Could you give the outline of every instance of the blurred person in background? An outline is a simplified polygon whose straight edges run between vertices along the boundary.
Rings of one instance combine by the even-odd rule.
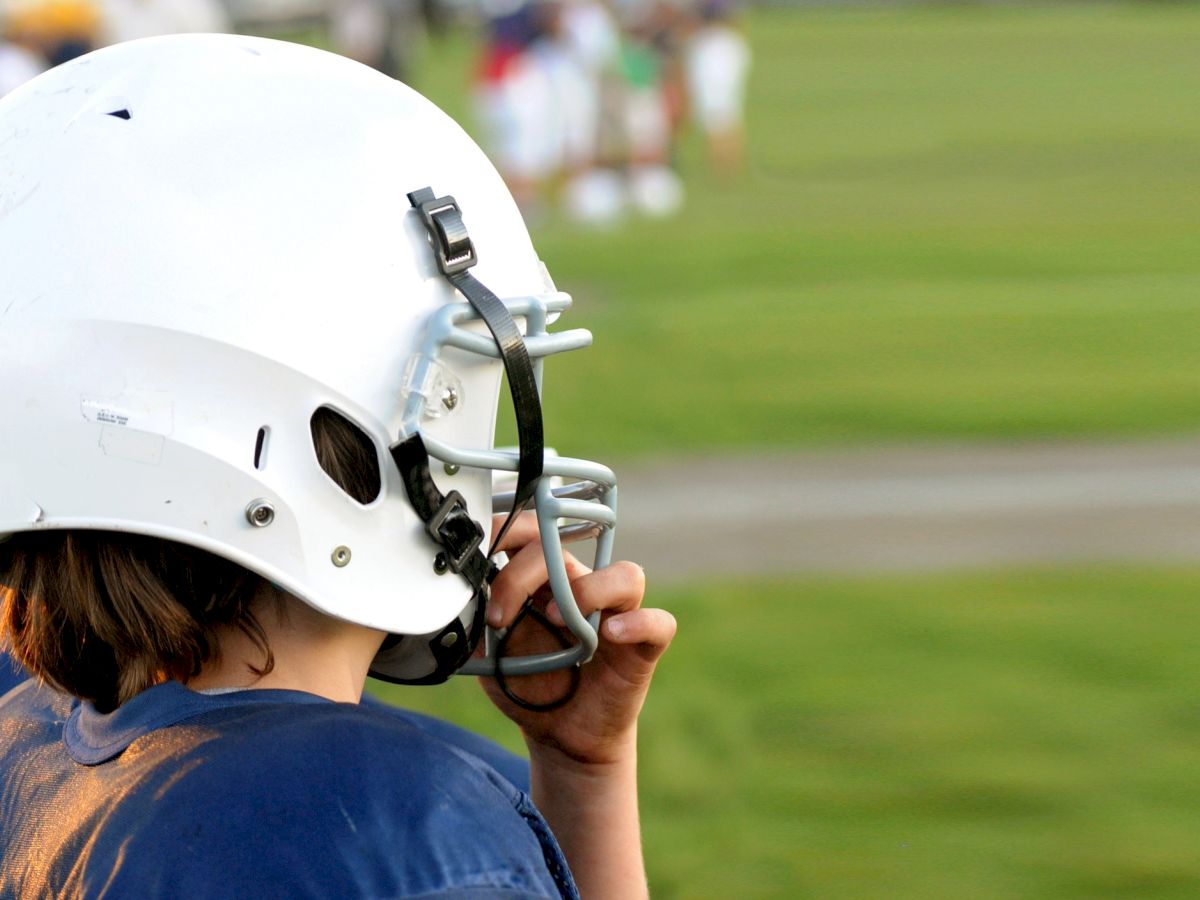
[[[669,90],[677,16],[669,6],[628,3],[614,14],[598,0],[484,0],[485,38],[477,73],[476,108],[491,155],[524,212],[536,220],[549,200],[560,199],[568,217],[592,224],[612,224],[628,209],[654,217],[676,212],[683,200],[683,185],[671,166],[675,123],[679,118],[681,90]]]
[[[141,38],[177,33],[229,33],[232,28],[226,9],[218,0],[98,0],[100,17],[99,35],[101,44],[108,45]]]
[[[660,88],[669,126],[669,160],[674,166],[677,147],[686,124],[687,112],[687,93],[682,60],[683,42],[692,17],[687,0],[657,0],[651,7],[650,27],[649,31],[651,44],[658,58],[660,75]]]
[[[586,218],[588,211],[571,202],[578,191],[576,184],[581,179],[586,183],[597,157],[600,114],[600,74],[615,61],[617,42],[616,30],[601,5],[587,0],[549,0],[541,5],[539,35],[530,46],[530,61],[540,72],[548,88],[549,105],[542,126],[545,130],[541,139],[549,145],[555,171],[550,186],[551,191],[562,190],[568,214],[578,218]]]
[[[7,40],[0,30],[0,98],[37,75],[47,67],[45,61],[37,52]]]
[[[671,44],[664,31],[668,15],[659,4],[649,4],[630,0],[621,11],[624,34],[620,57],[622,88],[620,103],[623,147],[628,168],[629,199],[637,212],[656,217],[671,215],[682,205],[684,193],[681,181],[671,166],[673,132],[668,98],[666,50]]]
[[[693,118],[705,137],[710,165],[721,177],[730,178],[741,169],[744,153],[744,98],[751,57],[748,43],[736,24],[734,0],[703,0],[695,25],[686,42],[684,54],[689,102]]]
[[[547,137],[553,133],[555,121],[553,111],[554,92],[546,73],[530,51],[545,31],[543,4],[528,0],[484,0],[481,9],[484,20],[484,40],[476,70],[475,101],[477,118],[484,131],[484,141],[491,157],[525,216],[537,220],[546,185],[556,172],[561,156],[557,142]]]
[[[407,82],[411,77],[411,56],[424,22],[436,20],[435,4],[419,4],[414,0],[336,0],[330,13],[330,34],[334,48],[338,53],[370,66],[391,77]]]
[[[575,86],[573,105],[567,108],[565,146],[566,162],[562,192],[562,202],[567,215],[573,219],[591,224],[610,224],[618,220],[624,210],[625,192],[622,178],[612,165],[611,153],[605,153],[604,129],[610,120],[613,95],[618,88],[621,37],[617,22],[608,7],[598,0],[563,0],[558,5],[557,37],[563,56],[572,67]]]

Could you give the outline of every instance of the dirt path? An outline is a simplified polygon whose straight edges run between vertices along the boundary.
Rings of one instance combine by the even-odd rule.
[[[808,452],[785,456],[686,459],[618,467],[621,499],[617,554],[642,561],[655,580],[666,581],[716,574],[923,570],[1022,563],[1118,561],[1200,561],[1200,437],[1166,441],[915,447]]]

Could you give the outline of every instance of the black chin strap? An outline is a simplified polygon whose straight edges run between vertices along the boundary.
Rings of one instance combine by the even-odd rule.
[[[543,471],[544,437],[541,402],[533,368],[523,336],[505,305],[468,271],[478,260],[458,206],[452,196],[437,198],[429,187],[408,194],[411,205],[418,210],[431,237],[437,263],[441,272],[466,298],[485,323],[496,343],[509,384],[517,426],[519,451],[518,478],[512,510],[493,542],[489,555],[493,554],[516,516],[531,498]]]
[[[445,680],[468,660],[482,633],[490,582],[496,571],[490,560],[515,518],[532,497],[543,471],[544,439],[541,404],[533,368],[523,336],[504,303],[468,271],[478,259],[454,197],[436,197],[429,187],[408,194],[411,205],[418,210],[430,237],[439,269],[451,284],[463,294],[491,332],[504,365],[515,412],[519,444],[518,477],[512,509],[485,556],[481,549],[483,530],[469,515],[464,498],[455,490],[443,496],[431,476],[427,449],[418,432],[390,448],[401,475],[411,504],[440,550],[433,563],[436,571],[457,573],[471,586],[475,608],[468,634],[458,618],[428,642],[437,667],[429,676],[393,680],[409,683],[438,683]]]

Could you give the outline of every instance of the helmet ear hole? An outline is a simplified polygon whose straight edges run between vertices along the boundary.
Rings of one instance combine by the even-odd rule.
[[[334,409],[322,406],[315,411],[309,422],[317,461],[322,469],[341,490],[358,503],[365,505],[379,498],[382,487],[382,479],[377,448],[371,438],[362,428]]]
[[[256,470],[262,470],[266,464],[266,453],[270,430],[268,426],[262,426],[257,433],[254,454],[254,466]]]

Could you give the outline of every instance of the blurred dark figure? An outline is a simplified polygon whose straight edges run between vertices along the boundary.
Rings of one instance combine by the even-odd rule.
[[[0,11],[0,30],[6,43],[44,62],[47,67],[55,66],[96,49],[102,16],[98,7],[92,0],[10,0]]]
[[[439,38],[446,34],[451,22],[451,16],[444,3],[439,0],[418,0],[418,11],[425,30],[432,37]]]
[[[334,48],[338,53],[370,66],[391,77],[407,82],[411,79],[412,56],[428,17],[425,8],[438,4],[419,0],[337,0],[331,9],[330,28]]]

